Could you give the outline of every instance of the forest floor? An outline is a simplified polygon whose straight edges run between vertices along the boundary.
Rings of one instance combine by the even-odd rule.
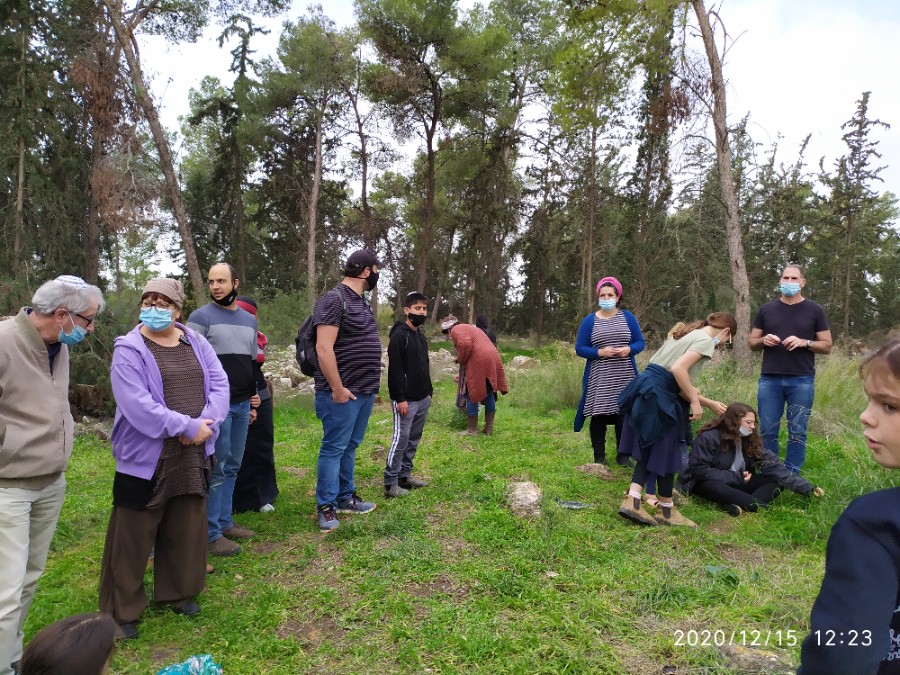
[[[115,673],[147,674],[194,654],[211,653],[227,674],[368,673],[586,673],[615,675],[769,673],[793,673],[822,575],[825,545],[831,526],[851,498],[897,480],[875,465],[861,440],[857,418],[864,400],[852,360],[839,356],[821,360],[805,476],[827,491],[824,500],[784,493],[767,512],[733,518],[694,497],[681,511],[700,525],[697,529],[635,527],[616,514],[631,472],[615,465],[607,478],[583,470],[592,457],[587,431],[571,432],[584,363],[562,346],[534,350],[522,345],[503,352],[538,357],[534,368],[510,371],[511,394],[499,400],[494,436],[463,437],[465,418],[454,407],[455,386],[449,376],[439,381],[414,472],[431,483],[401,499],[382,499],[382,470],[392,431],[389,401],[377,404],[357,459],[356,479],[360,495],[379,504],[372,514],[344,516],[336,533],[320,534],[315,521],[315,465],[321,432],[309,395],[276,401],[276,456],[280,493],[274,513],[242,514],[235,519],[258,533],[236,557],[218,558],[199,602],[203,611],[193,620],[150,605],[140,625],[140,639],[120,645],[111,664]],[[46,572],[40,582],[27,626],[28,635],[62,616],[96,609],[97,588],[114,468],[107,441],[80,437],[68,471],[68,494]],[[755,403],[755,377],[739,376],[727,359],[707,368],[700,389],[714,398]],[[506,492],[515,481],[531,481],[543,491],[539,515],[524,519],[512,514]],[[583,502],[588,508],[570,511],[556,500]]]

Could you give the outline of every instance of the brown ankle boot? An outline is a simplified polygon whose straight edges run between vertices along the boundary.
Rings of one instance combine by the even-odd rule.
[[[655,518],[658,523],[662,525],[680,526],[687,527],[696,528],[697,524],[681,514],[676,507],[664,507],[660,506],[659,511],[655,514]]]
[[[629,520],[638,524],[645,525],[656,525],[657,521],[649,513],[643,509],[640,499],[636,499],[629,495],[625,499],[622,503],[619,509],[619,514]]]
[[[485,420],[483,429],[482,433],[486,435],[492,435],[494,422],[495,414],[494,412],[485,412]]]
[[[460,435],[469,435],[474,436],[478,434],[478,419],[477,415],[475,416],[467,416],[467,430],[460,432],[459,431]]]

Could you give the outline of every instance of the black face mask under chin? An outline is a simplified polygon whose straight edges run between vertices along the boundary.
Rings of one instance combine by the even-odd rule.
[[[416,327],[421,327],[425,322],[427,318],[427,315],[413,314],[411,313],[407,315],[407,318],[412,325]]]
[[[234,303],[237,297],[238,293],[236,288],[233,288],[231,292],[227,295],[220,299],[217,299],[211,295],[211,299],[217,304],[221,306],[225,307],[229,306]]]

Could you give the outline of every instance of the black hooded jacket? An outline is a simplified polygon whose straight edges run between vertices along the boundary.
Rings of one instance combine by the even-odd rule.
[[[391,400],[398,402],[422,400],[434,392],[430,376],[430,368],[427,341],[421,329],[413,329],[404,321],[397,321],[390,331],[387,351],[389,360],[388,371],[388,386]]]

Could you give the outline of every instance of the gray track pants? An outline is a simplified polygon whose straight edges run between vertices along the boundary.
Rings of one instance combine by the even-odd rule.
[[[428,410],[431,404],[431,396],[419,401],[408,401],[408,411],[405,416],[401,416],[398,410],[396,401],[392,401],[393,419],[393,438],[387,457],[383,483],[387,486],[397,484],[399,478],[405,478],[411,475],[416,451],[422,435]]]

